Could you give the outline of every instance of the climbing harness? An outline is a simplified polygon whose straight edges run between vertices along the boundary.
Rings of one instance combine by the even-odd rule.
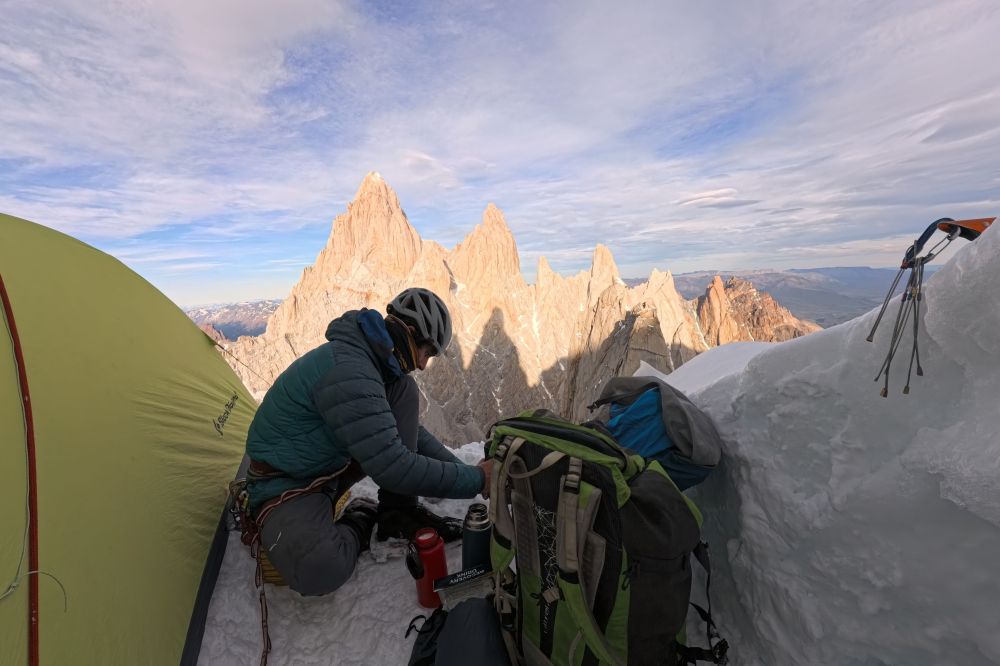
[[[900,269],[891,285],[867,340],[873,343],[875,333],[904,273],[910,271],[907,282],[902,294],[887,355],[874,381],[878,382],[884,375],[885,380],[881,393],[882,398],[888,396],[889,373],[892,361],[902,341],[903,335],[910,318],[912,318],[913,343],[906,384],[902,394],[909,394],[911,378],[915,362],[917,376],[923,376],[918,347],[918,332],[924,270],[924,266],[936,257],[954,240],[960,237],[974,242],[994,221],[996,217],[963,220],[954,220],[950,218],[942,218],[930,224],[921,235],[905,252]],[[923,255],[919,256],[928,240],[938,229],[948,235]]]
[[[236,527],[240,531],[242,543],[249,547],[251,557],[256,561],[255,583],[258,593],[261,613],[262,647],[260,666],[266,666],[272,646],[269,633],[267,604],[264,583],[282,585],[286,584],[278,571],[273,567],[262,548],[260,530],[270,513],[284,502],[303,495],[321,491],[326,484],[342,474],[350,467],[350,462],[332,474],[320,477],[305,487],[286,491],[279,496],[264,503],[257,512],[255,517],[249,506],[249,494],[247,490],[247,479],[241,478],[230,483],[228,509]],[[251,461],[250,475],[260,478],[282,476],[282,472],[272,469],[263,473],[256,473],[254,462]],[[350,493],[345,491],[335,504],[333,518],[337,518]]]

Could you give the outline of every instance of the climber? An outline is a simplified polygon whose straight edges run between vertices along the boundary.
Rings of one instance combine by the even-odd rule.
[[[424,288],[408,288],[388,303],[386,316],[369,309],[347,312],[328,324],[326,342],[294,361],[275,381],[266,394],[248,431],[246,450],[251,461],[247,479],[250,511],[259,528],[261,549],[291,588],[304,595],[322,595],[336,590],[351,576],[359,553],[368,549],[376,523],[378,539],[410,538],[417,529],[433,526],[447,542],[461,537],[460,521],[439,517],[418,503],[417,496],[471,498],[484,491],[489,477],[489,463],[465,465],[418,422],[418,388],[410,372],[424,369],[433,357],[446,352],[453,331],[449,311],[439,296]],[[358,498],[349,502],[335,522],[334,507],[351,485],[369,475],[379,487],[378,502]]]

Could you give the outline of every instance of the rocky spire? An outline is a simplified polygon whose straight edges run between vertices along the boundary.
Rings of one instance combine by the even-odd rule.
[[[467,284],[475,284],[483,286],[495,285],[503,289],[510,289],[512,281],[519,287],[524,286],[516,243],[500,209],[490,202],[484,212],[482,220],[449,255],[447,261],[456,281]]]
[[[706,290],[705,295],[699,299],[697,311],[700,324],[704,335],[708,344],[715,346],[741,339],[741,334],[737,323],[731,314],[731,304],[726,292],[725,286],[720,276],[716,275]]]
[[[597,244],[593,256],[591,275],[592,279],[606,279],[612,282],[621,282],[619,271],[612,254],[609,248],[602,244]]]
[[[602,244],[598,244],[595,249],[589,278],[588,299],[590,303],[596,303],[602,293],[609,287],[615,284],[624,284],[620,277],[618,268],[608,247]]]
[[[336,217],[327,246],[317,262],[316,269],[326,278],[355,274],[361,267],[367,274],[403,277],[411,271],[420,254],[421,240],[415,229],[410,224],[400,205],[397,195],[377,172],[370,172],[363,180],[346,212]]]
[[[779,342],[802,336],[821,329],[816,324],[798,319],[789,311],[777,303],[769,294],[760,292],[749,282],[734,277],[724,283],[720,276],[715,276],[704,295],[698,299],[698,314],[699,322],[708,343],[714,346],[736,341],[752,341]]]
[[[450,253],[432,241],[421,241],[404,214],[395,194],[377,173],[367,175],[346,211],[337,218],[327,246],[270,319],[262,336],[241,338],[230,346],[235,371],[258,397],[291,362],[323,342],[328,323],[347,311],[367,307],[381,310],[405,286],[426,286],[443,298],[452,312],[455,333],[450,356],[439,358],[416,377],[421,390],[422,423],[450,444],[478,439],[493,420],[530,408],[547,407],[569,416],[594,399],[593,391],[614,373],[629,373],[641,359],[655,363],[660,369],[671,370],[731,334],[717,335],[711,344],[703,338],[694,305],[677,294],[671,274],[654,271],[647,282],[631,290],[624,286],[609,248],[598,245],[590,269],[565,278],[553,271],[544,257],[539,260],[537,281],[529,288],[521,275],[516,243],[498,207],[487,206],[480,224]],[[794,322],[753,306],[767,301],[736,285],[733,293],[715,284],[711,312],[724,313],[723,300],[729,298],[730,309],[758,325],[738,329],[757,340],[766,325],[779,326],[788,335],[795,334]],[[711,316],[718,331],[724,318]],[[745,310],[733,305],[746,302]]]
[[[535,284],[538,289],[546,288],[558,278],[561,276],[554,272],[547,260],[544,256],[540,256],[537,267]]]
[[[663,338],[670,346],[670,370],[674,369],[701,352],[707,350],[710,346],[702,334],[694,307],[677,292],[673,277],[669,271],[664,272],[654,269],[646,283],[638,285],[632,291],[633,304],[644,304],[655,309]]]

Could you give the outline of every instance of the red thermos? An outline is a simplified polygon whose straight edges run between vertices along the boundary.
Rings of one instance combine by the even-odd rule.
[[[433,528],[422,528],[415,533],[413,542],[419,562],[419,567],[416,562],[407,562],[416,581],[416,586],[418,601],[424,608],[437,608],[441,606],[440,598],[433,588],[434,581],[447,575],[447,565],[444,542]]]

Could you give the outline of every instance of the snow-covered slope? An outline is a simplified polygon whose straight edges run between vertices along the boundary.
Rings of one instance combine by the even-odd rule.
[[[713,415],[727,443],[723,468],[692,493],[702,508],[714,558],[713,612],[732,647],[730,664],[866,666],[974,665],[1000,663],[1000,332],[1000,292],[994,286],[1000,271],[1000,233],[994,228],[962,251],[928,281],[920,332],[924,377],[914,379],[910,395],[901,395],[908,352],[899,355],[886,400],[873,380],[886,351],[894,308],[873,345],[865,340],[876,313],[809,336],[777,345],[756,344],[726,345],[700,355],[667,378]],[[303,598],[285,589],[268,588],[273,664],[405,665],[413,638],[403,638],[408,620],[419,613],[412,582],[400,559],[378,564],[365,555],[350,583],[327,598]],[[234,535],[210,613],[201,664],[256,664],[261,641],[252,562]],[[438,511],[462,516],[467,502],[439,503]],[[479,459],[482,445],[470,444],[459,451],[469,463]],[[449,552],[453,571],[461,553],[454,545]],[[688,636],[697,642],[701,626],[692,622]],[[370,494],[375,489],[366,481],[359,492]]]
[[[865,342],[876,312],[815,334],[731,359],[744,368],[717,362],[717,356],[737,351],[722,347],[708,351],[666,378],[713,415],[726,441],[725,469],[693,493],[707,517],[706,536],[714,546],[713,598],[720,623],[734,645],[734,664],[930,665],[1000,663],[1000,295],[995,283],[1000,271],[1000,234],[995,228],[964,249],[928,281],[919,336],[925,377],[914,377],[910,395],[901,395],[909,355],[908,336],[893,370],[888,399],[881,398],[874,378],[887,350],[892,320],[883,323],[873,343]]]

